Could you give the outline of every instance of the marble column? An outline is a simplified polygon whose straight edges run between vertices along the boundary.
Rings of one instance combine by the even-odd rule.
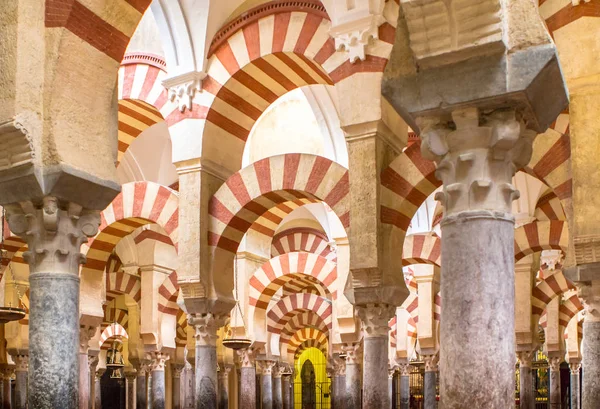
[[[273,409],[273,383],[272,378],[273,368],[275,365],[275,361],[267,360],[257,360],[256,362],[258,370],[260,374],[261,386],[261,403],[262,401],[261,409]]]
[[[424,409],[437,409],[437,401],[436,399],[437,395],[436,386],[437,382],[438,364],[439,357],[436,353],[435,355],[424,355],[423,358],[425,364],[424,381]]]
[[[79,407],[79,364],[78,360],[79,342],[79,266],[85,259],[81,254],[81,245],[97,233],[100,222],[99,212],[86,210],[74,203],[66,203],[53,196],[46,196],[39,202],[24,201],[17,205],[6,207],[11,231],[24,239],[28,246],[23,258],[28,262],[30,271],[29,342],[29,355],[28,402],[31,409],[75,409]]]
[[[548,358],[550,374],[549,379],[550,383],[549,400],[550,403],[549,408],[552,409],[561,409],[561,393],[560,370],[560,365],[562,361],[562,357],[556,356],[552,356]]]
[[[27,389],[28,367],[28,355],[13,355],[13,359],[16,365],[15,368],[15,396],[14,409],[27,409]]]
[[[400,409],[409,409],[410,401],[410,372],[411,368],[408,363],[403,363],[399,365],[400,385]]]
[[[190,314],[187,321],[195,328],[195,395],[196,409],[217,409],[217,354],[216,350],[217,330],[224,325],[225,317],[208,314]]]
[[[346,354],[346,394],[345,409],[361,409],[361,392],[362,378],[360,362],[361,362],[360,345],[359,343],[345,344],[342,349]]]
[[[79,332],[79,409],[89,409],[89,404],[91,396],[89,357],[88,358],[89,342],[94,335],[96,331],[96,327],[90,326],[81,326]]]
[[[218,409],[229,409],[229,375],[232,369],[232,367],[228,365],[222,365],[220,370],[218,373]]]
[[[292,377],[288,374],[284,374],[282,378],[282,391],[283,409],[292,409],[292,392],[291,383]],[[336,408],[334,405],[334,409]],[[335,400],[335,394],[334,397]],[[345,384],[344,387],[345,389]],[[342,407],[344,406],[339,406]]]
[[[183,409],[182,405],[182,401],[181,396],[182,398],[181,376],[183,368],[183,365],[179,364],[171,364],[172,374],[172,409]]]
[[[97,366],[99,362],[99,351],[88,351],[88,365],[89,363],[88,371],[88,375],[89,388],[90,392],[88,402],[88,408],[93,409],[95,400],[96,387],[95,382],[95,375]]]
[[[586,314],[583,326],[582,357],[583,376],[582,391],[582,409],[596,409],[600,407],[600,321],[593,320],[591,314]]]
[[[333,405],[333,409],[340,409],[345,407],[346,393],[346,363],[344,359],[335,357],[333,360],[333,377],[332,386],[333,400],[332,398]]]
[[[133,371],[128,371],[125,373],[126,383],[126,409],[136,409],[137,401],[136,403],[137,394],[136,387],[136,383],[137,373]]]
[[[136,409],[146,409],[148,405],[147,395],[148,391],[147,376],[150,368],[149,363],[141,363],[137,370],[136,389]]]
[[[160,352],[152,352],[151,385],[151,405],[152,409],[166,409],[165,395],[166,391],[165,378],[165,362],[170,358],[167,354]]]
[[[248,348],[248,349],[239,350],[237,352],[241,359],[240,380],[240,409],[257,409],[256,394],[256,383],[255,354],[253,349]]]
[[[2,398],[2,409],[12,409],[11,379],[14,372],[14,366],[5,364],[2,369],[2,387],[3,391]]]
[[[581,362],[575,361],[569,362],[570,374],[570,409],[580,409],[580,374]]]
[[[388,408],[390,405],[388,391],[388,354],[389,332],[388,322],[394,316],[396,309],[394,305],[380,304],[369,304],[362,306],[355,306],[358,315],[361,320],[364,334],[363,343],[363,386],[362,409],[377,409]]]
[[[393,388],[394,378],[396,374],[398,368],[394,367],[388,369],[388,389],[389,409],[393,409],[393,398],[394,386]]]
[[[101,383],[101,379],[106,370],[106,368],[100,368],[96,370],[95,379],[95,398],[94,409],[101,409],[102,407],[102,402]]]
[[[505,409],[514,406],[515,333],[514,218],[511,212],[512,201],[520,195],[512,184],[512,178],[516,171],[529,162],[535,132],[527,130],[515,111],[507,109],[484,113],[473,107],[453,110],[449,117],[417,117],[422,139],[421,151],[423,155],[437,164],[436,177],[442,180],[443,190],[435,195],[444,205],[444,217],[441,223],[442,234],[441,267],[441,297],[443,304],[440,328],[440,394],[445,409],[463,409],[467,401],[472,408]],[[473,391],[488,391],[479,394]]]
[[[532,363],[534,356],[535,358],[536,351],[524,350],[526,351],[518,351],[517,355],[519,362],[520,390],[520,409],[535,409],[535,401],[533,381]]]
[[[278,363],[273,369],[272,386],[273,405],[273,409],[283,409],[283,400],[282,381],[282,377],[286,369],[283,365]]]

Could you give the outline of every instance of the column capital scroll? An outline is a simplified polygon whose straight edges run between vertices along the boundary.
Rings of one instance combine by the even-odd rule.
[[[529,367],[529,369],[532,365],[533,359],[535,358],[536,352],[538,350],[524,350],[522,351],[517,351],[517,357],[519,361],[520,366],[525,367]]]
[[[151,353],[152,358],[151,365],[151,370],[154,371],[164,371],[165,369],[165,365],[166,361],[170,359],[169,355],[165,353],[158,351],[156,352]]]
[[[238,350],[237,353],[240,358],[240,363],[242,368],[246,367],[244,368],[254,367],[255,364],[256,352],[253,348],[243,348],[245,349]]]
[[[388,336],[390,329],[388,324],[390,320],[394,315],[396,311],[396,307],[388,304],[365,304],[367,305],[355,306],[357,313],[362,323],[362,327],[365,337],[379,337]]]
[[[560,371],[560,365],[563,360],[564,359],[560,356],[552,356],[548,357],[548,362],[551,372],[556,372]]]
[[[195,338],[197,346],[216,346],[216,342],[218,338],[217,333],[218,329],[224,326],[227,319],[227,317],[210,313],[204,314],[192,314],[188,315],[188,323],[195,328]]]
[[[15,363],[15,371],[18,372],[27,372],[28,370],[28,355],[24,355],[18,354],[20,355],[14,355],[12,356],[13,360]]]
[[[431,355],[423,355],[423,358],[425,366],[425,372],[437,372],[438,370],[439,354],[435,354]]]
[[[271,360],[258,360],[256,361],[257,371],[262,375],[272,375],[274,366],[275,366],[276,362]]]
[[[344,344],[341,348],[346,354],[346,364],[360,364],[360,360],[361,356],[360,350],[361,344],[357,342],[356,343]]]
[[[581,367],[581,361],[570,361],[569,364],[570,373],[574,375],[578,375]]]

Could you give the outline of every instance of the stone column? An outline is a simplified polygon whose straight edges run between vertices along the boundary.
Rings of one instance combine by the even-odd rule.
[[[96,332],[96,328],[92,326],[81,326],[79,332],[79,409],[89,409],[89,404],[91,396],[90,375],[90,368],[88,356],[89,342]]]
[[[256,400],[256,372],[254,358],[254,349],[244,349],[237,352],[241,359],[240,380],[240,409],[257,409]]]
[[[282,391],[283,409],[292,409],[292,392],[291,384],[292,376],[288,374],[284,374],[282,378]],[[344,390],[346,385],[343,385]],[[334,409],[336,408],[334,405]],[[335,400],[335,394],[334,397]],[[342,407],[344,406],[339,406]]]
[[[101,409],[102,407],[101,379],[106,370],[106,368],[100,368],[96,371],[95,378],[95,398],[94,409]]]
[[[342,346],[342,350],[346,353],[346,398],[345,409],[361,409],[361,389],[362,379],[360,361],[361,356],[359,351],[360,347],[360,343],[355,343]]]
[[[535,357],[536,351],[518,351],[517,356],[519,361],[520,383],[520,409],[535,409],[535,401],[533,381],[532,364],[533,358]]]
[[[228,365],[223,365],[218,373],[218,409],[229,409],[229,375],[232,369],[232,367]]]
[[[88,377],[89,387],[90,393],[88,401],[88,408],[93,409],[94,404],[95,400],[96,387],[95,382],[95,376],[96,370],[99,360],[99,351],[88,351],[88,362],[89,366],[88,371],[89,376]]]
[[[125,373],[126,383],[126,409],[136,409],[137,401],[136,403],[137,398],[136,383],[137,373],[134,371],[128,371]]]
[[[183,365],[179,364],[171,364],[172,372],[172,409],[182,409],[182,402],[181,397],[182,393],[181,388],[181,376],[183,368]]]
[[[278,363],[273,369],[272,387],[273,405],[273,409],[283,409],[282,379],[284,373],[286,368],[282,364]]]
[[[410,401],[410,365],[407,363],[403,363],[399,365],[400,383],[400,409],[409,409]]]
[[[423,155],[437,163],[436,176],[443,181],[443,192],[437,192],[436,197],[444,206],[444,218],[441,223],[442,233],[442,270],[441,295],[444,305],[441,318],[440,393],[445,409],[462,409],[467,401],[472,408],[503,409],[514,406],[515,323],[514,232],[514,218],[511,213],[511,202],[520,195],[511,182],[515,171],[529,162],[534,133],[525,129],[514,110],[498,110],[483,115],[476,107],[453,110],[450,118],[421,117],[417,119],[421,131]],[[478,394],[472,392],[484,390],[489,392]]]
[[[192,314],[188,317],[188,321],[195,329],[195,400],[197,409],[217,409],[217,354],[216,350],[217,330],[224,325],[225,317],[215,316],[210,313],[205,314]]]
[[[436,353],[435,355],[427,355],[423,356],[424,361],[425,365],[424,380],[424,409],[435,409],[437,406],[437,402],[436,397],[437,395],[436,390],[438,367],[438,363],[439,357]]]
[[[570,409],[580,409],[580,374],[581,362],[575,361],[569,362],[570,374]]]
[[[148,363],[141,363],[139,368],[137,369],[136,390],[136,409],[146,409],[148,405],[147,395],[148,391],[147,376],[150,368]]]
[[[275,361],[267,360],[257,360],[256,363],[260,374],[261,384],[261,400],[262,402],[261,409],[273,409],[273,385],[272,376],[273,368],[275,365]]]
[[[363,345],[363,386],[362,409],[377,409],[388,408],[390,405],[387,385],[388,383],[388,357],[389,329],[388,322],[394,316],[396,309],[394,305],[380,304],[369,304],[362,306],[355,306],[357,313],[361,320],[364,334]]]
[[[81,206],[74,203],[65,203],[52,196],[46,196],[38,203],[23,201],[18,205],[6,206],[11,231],[23,238],[28,243],[28,250],[23,255],[30,268],[29,355],[29,378],[28,399],[30,409],[52,409],[56,408],[75,409],[79,407],[79,365],[78,361],[79,339],[79,265],[86,260],[81,253],[81,244],[97,233],[100,222],[99,212],[83,210]]]
[[[560,365],[563,359],[559,356],[552,356],[548,358],[550,373],[549,379],[550,383],[549,400],[550,404],[549,409],[561,409],[561,393],[560,370]]]
[[[389,409],[393,409],[392,402],[393,404],[393,390],[394,392],[393,384],[395,375],[397,371],[397,367],[393,367],[388,369],[388,389]]]
[[[587,282],[577,282],[578,290],[578,294],[582,300],[586,312],[583,325],[582,356],[583,377],[582,390],[582,409],[594,409],[600,407],[600,279],[600,275],[597,269],[594,274],[589,276],[595,280]]]
[[[28,355],[13,355],[13,359],[16,365],[15,368],[15,396],[14,409],[27,409],[27,389],[28,367]]]
[[[152,355],[151,384],[151,405],[152,409],[166,409],[165,394],[166,390],[165,381],[165,362],[170,358],[167,354],[160,352],[154,352]]]
[[[344,359],[338,358],[337,357],[333,359],[333,383],[332,387],[333,397],[332,401],[333,403],[333,409],[339,409],[345,407],[346,395],[346,363]]]
[[[2,408],[5,409],[12,409],[11,379],[14,371],[14,366],[6,364],[2,369],[2,377],[3,381],[2,386],[3,391]]]

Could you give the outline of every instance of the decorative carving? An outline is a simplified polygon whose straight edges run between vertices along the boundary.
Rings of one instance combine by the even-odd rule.
[[[195,330],[195,338],[197,346],[207,345],[212,346],[216,346],[216,342],[218,338],[217,334],[217,330],[221,327],[225,325],[226,317],[222,316],[216,316],[211,313],[204,314],[190,314],[188,317],[188,321],[189,325],[193,326]]]
[[[518,351],[517,353],[517,357],[521,366],[524,367],[529,367],[529,369],[532,365],[533,360],[535,357],[536,351],[534,350],[525,350],[523,351]]]
[[[346,361],[340,358],[333,358],[332,363],[332,368],[335,376],[339,377],[341,376],[345,376],[346,370]]]
[[[347,51],[349,54],[349,60],[352,64],[359,60],[364,61],[366,58],[366,51],[368,46],[373,42],[379,39],[379,27],[385,20],[382,15],[371,15],[366,17],[333,27],[330,31],[330,35],[334,38],[336,51]]]
[[[56,197],[46,196],[41,204],[35,204],[30,201],[23,202],[18,205],[7,205],[8,221],[11,231],[23,238],[28,243],[28,251],[24,252],[23,257],[29,263],[31,274],[38,271],[49,272],[78,273],[79,265],[86,262],[86,258],[81,252],[81,245],[97,233],[100,222],[100,216],[98,211],[89,211],[74,203],[61,203]]]
[[[560,365],[563,360],[563,358],[559,356],[552,356],[548,357],[548,362],[551,372],[559,372],[560,370]]]
[[[272,375],[273,369],[274,365],[275,366],[276,362],[271,360],[257,360],[256,363],[257,368],[257,372],[261,374],[262,375]]]
[[[411,367],[410,364],[407,363],[403,363],[398,365],[400,376],[404,376],[408,377],[410,374]]]
[[[485,211],[510,214],[512,201],[519,197],[519,193],[512,183],[512,178],[517,170],[529,162],[532,152],[532,142],[536,132],[525,129],[524,122],[517,120],[515,110],[498,110],[488,114],[481,114],[476,107],[453,111],[451,121],[445,122],[440,118],[418,118],[417,121],[422,131],[421,135],[422,141],[421,148],[422,154],[425,158],[435,161],[437,165],[436,177],[443,182],[443,191],[436,194],[435,198],[444,205],[446,220],[450,216],[466,211]]]
[[[169,355],[165,353],[159,352],[161,351],[151,352],[152,359],[151,364],[151,370],[154,371],[164,371],[165,369],[165,364],[168,359],[170,359]]]
[[[541,255],[541,263],[544,270],[550,271],[554,271],[558,268],[560,268],[563,257],[562,251],[558,250],[544,250]]]
[[[90,373],[94,373],[99,362],[99,356],[97,355],[88,355],[88,364]]]
[[[166,79],[162,82],[163,86],[168,89],[168,99],[173,102],[176,102],[180,111],[184,112],[186,108],[191,111],[193,99],[196,93],[197,92],[201,92],[202,86],[202,81],[206,76],[205,72],[192,71],[177,76]]]
[[[389,379],[393,379],[394,376],[398,370],[398,368],[397,366],[393,366],[388,368],[388,377]]]
[[[225,365],[223,364],[219,366],[221,368],[219,372],[218,373],[218,378],[227,380],[230,372],[231,372],[232,368],[232,366],[230,365]]]
[[[364,306],[356,306],[357,314],[361,320],[365,337],[378,337],[387,336],[390,330],[388,324],[389,320],[393,317],[396,311],[396,306],[385,304],[368,304]]]
[[[28,370],[28,355],[14,355],[12,356],[14,363],[15,361],[15,371],[18,372],[27,372]]]
[[[361,357],[360,350],[361,345],[357,342],[358,343],[346,344],[342,345],[342,349],[346,354],[346,364],[360,364]]]
[[[106,368],[98,368],[95,374],[95,380],[96,382],[100,382],[101,377],[102,377],[106,370]]]
[[[180,364],[172,363],[171,366],[173,373],[173,377],[178,379],[179,378],[181,377],[181,374],[184,368],[184,365]]]
[[[411,48],[420,65],[424,65],[423,60],[427,61],[429,66],[434,65],[443,65],[480,55],[488,55],[494,51],[501,52],[504,48],[502,33],[502,17],[501,2],[497,0],[479,0],[476,7],[472,7],[472,3],[458,0],[400,0],[408,28]]]
[[[576,284],[578,297],[581,299],[584,308],[585,314],[585,320],[589,322],[592,321],[600,322],[600,292],[598,288],[597,289],[593,282],[577,282]]]
[[[79,334],[79,350],[80,354],[87,354],[89,347],[89,343],[90,339],[94,336],[96,332],[96,328],[92,326],[81,326]]]
[[[573,375],[579,375],[581,366],[581,362],[579,361],[573,361],[569,363],[569,365],[570,373]]]
[[[0,122],[0,146],[2,146],[0,153],[0,170],[12,169],[21,166],[32,164],[35,157],[34,149],[31,137],[25,127],[18,120],[12,119],[8,121]]]
[[[578,236],[574,238],[574,243],[576,263],[581,264],[600,262],[600,235],[589,235],[585,236]]]
[[[280,378],[283,376],[287,369],[283,363],[277,363],[273,368],[273,377],[276,378]]]
[[[438,370],[439,355],[438,354],[434,354],[432,355],[423,355],[423,358],[425,366],[425,372],[437,372]]]
[[[244,368],[254,367],[256,351],[252,348],[247,348],[239,350],[238,349],[237,353],[240,358],[241,362],[241,367]]]

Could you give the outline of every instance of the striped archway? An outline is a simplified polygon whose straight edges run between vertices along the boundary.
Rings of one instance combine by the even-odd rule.
[[[170,315],[177,315],[180,310],[179,306],[177,304],[177,299],[179,291],[179,286],[177,282],[177,272],[173,271],[170,275],[166,277],[161,285],[158,290],[159,299],[158,304],[158,310],[163,313]]]
[[[542,221],[553,220],[566,221],[566,216],[561,202],[554,192],[550,191],[541,196],[538,200],[535,211],[534,215],[536,219]]]
[[[318,313],[311,311],[301,311],[295,310],[289,318],[280,332],[281,339],[290,339],[297,330],[306,327],[311,328],[315,328],[328,335],[331,331],[331,325],[326,322]]]
[[[327,298],[333,298],[331,293],[329,291],[317,278],[303,274],[292,274],[288,277],[291,278],[282,285],[282,296],[288,296],[297,293],[308,293],[313,294]]]
[[[296,359],[306,348],[314,347],[320,350],[327,358],[328,354],[328,338],[326,334],[314,328],[302,328],[294,333],[287,343],[288,347],[288,354],[292,354]]]
[[[183,310],[179,309],[176,316],[177,323],[176,330],[176,336],[175,341],[176,345],[181,347],[186,346],[187,342],[187,335],[188,321],[186,313]]]
[[[102,274],[113,251],[118,241],[138,228],[152,222],[163,228],[171,240],[173,245],[177,250],[178,236],[178,211],[179,201],[177,192],[152,182],[133,182],[122,185],[122,190],[113,201],[101,214],[101,222],[98,234],[88,242],[87,261],[82,267],[82,274]]]
[[[331,260],[336,260],[336,254],[329,244],[329,240],[325,233],[319,230],[311,228],[291,228],[283,231],[274,235],[271,247],[271,257],[276,257],[291,252],[298,252],[302,251],[316,254]]]
[[[102,347],[105,343],[111,339],[116,338],[122,338],[127,339],[129,338],[128,334],[126,330],[123,326],[118,323],[112,323],[105,328],[101,334],[98,347]]]
[[[114,253],[109,256],[106,271],[106,298],[107,302],[112,301],[116,296],[124,294],[130,296],[138,303],[141,301],[141,284],[139,276],[134,275],[127,273],[122,270],[122,264],[120,259]]]
[[[540,317],[547,305],[553,298],[575,288],[574,284],[565,277],[562,271],[558,270],[555,273],[547,277],[543,280],[536,284],[532,291],[532,315]]]
[[[567,223],[563,221],[535,221],[519,227],[515,230],[514,249],[516,262],[528,255],[545,250],[549,250],[556,249],[566,253],[568,246],[569,235]]]
[[[287,323],[291,316],[295,312],[312,312],[322,319],[329,331],[332,327],[333,310],[331,302],[325,298],[313,294],[305,293],[297,293],[283,298],[270,308],[267,314],[267,331],[274,334],[279,334]]]
[[[440,267],[441,265],[441,238],[432,232],[430,233],[420,234],[413,234],[406,236],[403,247],[403,255],[402,264],[405,266],[416,264],[428,264]]]

